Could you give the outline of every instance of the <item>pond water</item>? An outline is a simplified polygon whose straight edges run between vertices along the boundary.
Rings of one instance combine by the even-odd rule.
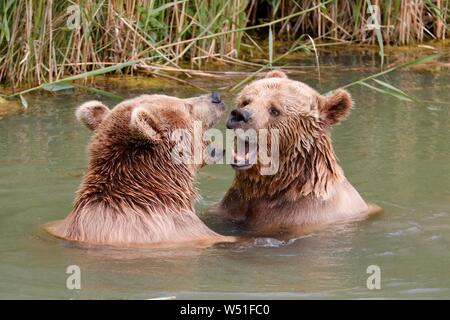
[[[162,296],[175,296],[179,298],[349,298],[450,298],[450,105],[435,103],[407,103],[362,87],[350,87],[356,105],[348,119],[332,131],[335,150],[347,177],[366,199],[384,207],[384,213],[369,220],[331,227],[287,243],[261,243],[257,245],[220,246],[206,249],[160,250],[107,250],[95,248],[81,248],[45,235],[39,227],[46,222],[64,218],[71,209],[73,198],[87,165],[87,149],[90,133],[74,120],[74,108],[86,100],[99,97],[67,91],[53,95],[39,94],[29,96],[29,109],[25,112],[4,117],[0,122],[0,298],[84,298],[143,299]],[[372,56],[341,54],[323,56],[320,81],[315,69],[293,76],[325,92],[379,70]],[[450,101],[450,76],[448,72],[435,73],[410,70],[393,73],[383,79],[424,100]],[[233,172],[226,164],[203,168],[198,175],[198,185],[202,198],[197,205],[199,215],[214,229],[223,233],[240,233],[231,226],[224,226],[205,215],[205,209],[220,200],[232,182]],[[163,92],[170,95],[188,96],[200,93],[186,86],[168,84],[155,87],[138,86],[125,89],[108,89],[127,97],[145,93]],[[67,290],[66,285],[66,267],[77,264],[81,269],[81,290]],[[381,290],[367,290],[367,268],[375,264],[381,269]],[[196,84],[211,88],[224,87],[223,80],[195,80]],[[231,111],[233,95],[224,93]],[[313,59],[297,63],[313,66]],[[238,79],[230,79],[225,84],[237,83]],[[115,102],[100,97],[111,106]],[[223,119],[219,127],[224,128]]]

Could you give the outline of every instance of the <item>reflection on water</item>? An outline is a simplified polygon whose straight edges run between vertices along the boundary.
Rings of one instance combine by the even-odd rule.
[[[383,214],[366,221],[333,226],[294,240],[259,239],[253,243],[222,245],[206,249],[166,249],[140,250],[75,246],[47,236],[39,229],[42,224],[65,217],[70,210],[74,195],[87,164],[86,150],[90,133],[75,122],[73,108],[93,96],[64,91],[54,96],[31,96],[29,111],[0,119],[0,298],[147,298],[172,295],[182,298],[416,298],[450,298],[450,182],[449,175],[450,143],[450,105],[428,103],[407,103],[358,87],[351,87],[355,108],[347,121],[335,128],[332,135],[336,152],[348,178],[366,199],[383,206],[385,210]],[[299,75],[299,79],[325,92],[366,75],[367,71],[360,71],[355,67],[372,64],[372,58],[340,56],[324,59],[320,84],[315,71]],[[243,232],[232,226],[222,225],[204,214],[206,208],[221,199],[231,182],[234,173],[227,165],[205,167],[199,174],[198,184],[202,197],[197,206],[199,214],[215,229],[221,232],[239,234]],[[423,100],[450,101],[449,88],[450,74],[434,74],[415,71],[400,71],[385,79]],[[82,291],[69,291],[65,287],[67,265],[80,265],[82,274]],[[188,96],[196,93],[180,86],[172,89],[136,89],[116,92],[124,96],[134,96],[143,92],[164,92],[171,95]],[[382,275],[382,289],[370,291],[366,288],[367,267],[373,264],[380,266]],[[224,84],[198,83],[204,86],[220,87]],[[227,96],[228,102],[232,103],[232,96]],[[328,67],[337,62],[337,68]]]

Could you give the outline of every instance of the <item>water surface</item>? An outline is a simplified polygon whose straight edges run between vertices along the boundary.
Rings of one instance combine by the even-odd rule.
[[[336,153],[347,177],[366,199],[384,207],[384,213],[367,221],[334,226],[284,244],[262,243],[258,245],[222,246],[207,249],[159,250],[136,251],[130,250],[104,250],[96,248],[80,248],[46,236],[40,230],[41,224],[63,218],[70,212],[74,195],[87,165],[87,147],[91,133],[74,120],[74,108],[86,100],[99,97],[67,91],[51,96],[45,94],[29,96],[30,108],[25,112],[5,117],[0,122],[0,298],[93,298],[138,299],[172,295],[185,298],[450,298],[450,105],[434,103],[408,103],[359,87],[351,87],[355,108],[346,121],[333,129],[332,134]],[[294,77],[325,92],[367,75],[367,71],[359,67],[375,64],[373,57],[342,55],[323,57],[320,81],[314,69]],[[385,79],[423,100],[450,101],[450,76],[448,72],[435,73],[409,70],[396,72]],[[205,208],[220,200],[232,182],[233,172],[226,164],[203,168],[198,176],[198,186],[203,199],[197,204],[199,215],[218,232],[238,233],[232,226],[224,226],[205,216]],[[199,94],[195,89],[174,85],[146,88],[109,89],[128,98],[144,92],[186,96]],[[82,271],[82,290],[66,290],[67,265],[79,265]],[[378,265],[381,269],[381,290],[368,290],[366,285],[368,265]],[[220,87],[225,83],[215,81],[196,81],[209,88]],[[225,93],[228,103],[232,105],[232,95]],[[111,106],[115,102],[100,97]]]

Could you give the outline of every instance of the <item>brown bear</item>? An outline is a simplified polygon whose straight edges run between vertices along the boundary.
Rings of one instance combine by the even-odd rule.
[[[199,129],[203,132],[214,124],[226,109],[219,94],[215,93],[184,99],[162,95],[144,95],[123,102],[110,110],[99,101],[89,101],[76,109],[76,118],[94,132],[90,147],[90,160],[88,170],[77,194],[72,212],[64,220],[48,224],[46,230],[58,237],[68,240],[97,244],[105,244],[125,246],[136,245],[195,243],[197,245],[208,245],[218,242],[234,241],[232,237],[221,236],[207,227],[195,213],[193,203],[197,194],[194,184],[196,170],[202,165],[192,162],[174,161],[173,154],[174,140],[172,135],[175,129],[184,129],[189,135],[193,134],[195,120],[203,125]]]
[[[330,139],[330,127],[345,118],[352,106],[351,94],[344,90],[338,90],[327,96],[323,96],[304,83],[288,79],[285,73],[276,69],[268,73],[265,78],[255,81],[244,88],[237,98],[237,108],[231,112],[226,126],[230,129],[255,130],[266,129],[269,134],[269,143],[274,129],[278,130],[278,144],[279,148],[278,169],[273,175],[261,175],[262,165],[258,158],[253,164],[248,162],[250,150],[246,144],[244,161],[239,161],[231,166],[237,171],[233,184],[218,207],[218,212],[221,216],[244,224],[252,230],[268,234],[273,233],[286,232],[302,233],[316,227],[349,218],[360,218],[379,210],[376,206],[368,205],[346,178],[336,159]],[[262,147],[257,143],[257,150]]]

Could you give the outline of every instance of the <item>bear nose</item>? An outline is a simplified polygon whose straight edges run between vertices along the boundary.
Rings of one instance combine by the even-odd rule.
[[[238,124],[243,122],[246,123],[250,120],[250,114],[247,110],[241,109],[235,109],[231,111],[229,118],[227,122],[227,129],[231,129],[235,128]]]
[[[217,104],[221,102],[221,97],[219,93],[217,92],[212,92],[211,95],[211,99],[212,103],[213,103]]]

